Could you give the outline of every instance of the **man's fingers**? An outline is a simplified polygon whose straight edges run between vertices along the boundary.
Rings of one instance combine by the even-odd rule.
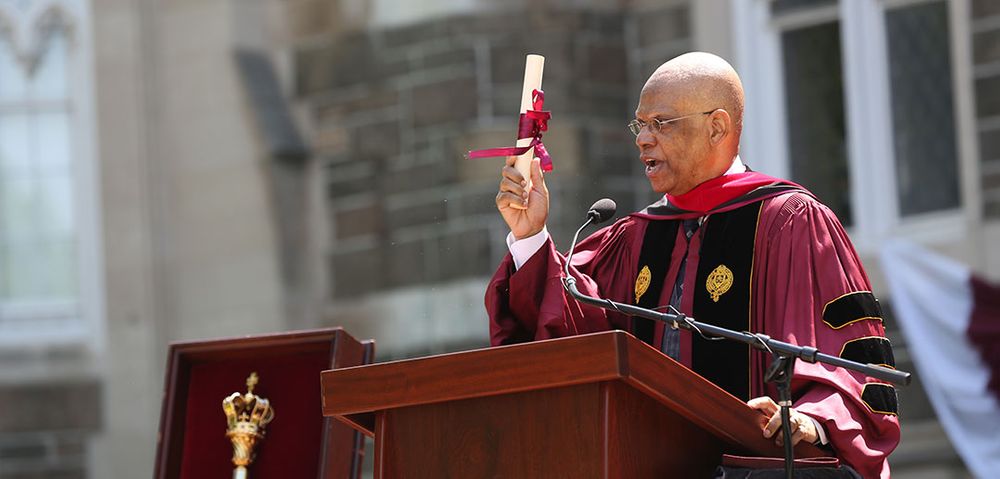
[[[767,424],[764,428],[763,433],[765,438],[771,438],[780,427],[782,423],[780,411],[775,411],[770,418]]]
[[[522,206],[526,205],[527,201],[523,197],[510,192],[506,192],[500,191],[496,198],[496,204],[499,209],[509,208],[513,205]]]
[[[747,402],[748,406],[758,410],[769,416],[778,410],[778,405],[769,397],[765,396],[763,397],[753,398]]]
[[[536,157],[532,161],[530,170],[531,176],[532,184],[538,187],[544,187],[544,176],[541,169],[540,163],[540,159]]]
[[[764,396],[751,399],[747,403],[749,407],[760,410],[765,411],[769,411],[777,408],[777,405],[770,397]]]
[[[793,432],[791,437],[793,446],[797,444],[803,439],[805,435],[803,431],[800,429],[795,429]]]
[[[500,183],[499,188],[499,192],[508,192],[514,194],[515,196],[526,197],[526,191],[522,185],[508,178],[503,178]]]
[[[506,166],[510,167],[514,166],[518,157],[516,156],[507,156],[505,159]]]
[[[502,168],[501,173],[501,177],[505,179],[509,179],[515,183],[526,185],[525,178],[515,167],[509,165]]]

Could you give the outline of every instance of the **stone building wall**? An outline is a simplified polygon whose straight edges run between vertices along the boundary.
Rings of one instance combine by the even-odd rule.
[[[467,327],[467,338],[453,337],[449,342],[485,341],[485,318],[480,299],[486,280],[507,249],[503,241],[507,231],[493,204],[503,159],[469,161],[462,157],[467,150],[513,144],[525,54],[538,52],[547,58],[544,79],[546,106],[554,115],[544,139],[556,167],[546,178],[552,197],[549,229],[564,248],[583,213],[594,200],[606,196],[616,199],[622,213],[653,200],[624,124],[632,117],[640,84],[658,63],[690,48],[687,4],[676,3],[639,10],[557,7],[449,16],[404,26],[333,35],[318,42],[314,36],[294,49],[295,95],[307,107],[314,130],[313,151],[324,165],[330,228],[330,323],[346,325],[361,336],[379,335],[380,327],[369,321],[413,309],[402,304],[387,311],[384,306],[409,288],[441,283],[443,289],[423,288],[428,296],[480,296],[448,311],[482,327]],[[382,304],[381,314],[366,305]]]
[[[57,479],[86,478],[88,457],[87,452],[88,441],[99,431],[103,421],[101,403],[101,385],[96,380],[83,378],[78,380],[46,381],[0,387],[0,401],[6,413],[0,415],[0,477],[8,479],[48,478]]]

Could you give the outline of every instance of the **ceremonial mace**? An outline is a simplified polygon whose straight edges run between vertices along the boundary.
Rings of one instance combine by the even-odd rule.
[[[247,390],[245,394],[234,392],[222,401],[223,410],[227,418],[228,425],[226,435],[231,440],[233,448],[232,462],[236,466],[233,472],[233,479],[247,479],[248,475],[247,468],[255,459],[254,448],[258,441],[264,438],[266,425],[274,418],[274,410],[267,399],[252,393],[259,380],[256,372],[252,372],[246,382]]]

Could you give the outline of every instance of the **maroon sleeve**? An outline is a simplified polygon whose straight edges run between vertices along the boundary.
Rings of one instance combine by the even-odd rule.
[[[485,303],[490,320],[491,345],[497,345],[545,339],[615,329],[626,329],[629,321],[618,313],[607,314],[603,309],[581,304],[565,293],[562,284],[565,257],[557,251],[551,238],[516,272],[513,260],[508,252],[487,287]],[[622,301],[630,301],[629,289],[634,279],[637,260],[635,248],[632,244],[641,239],[642,221],[627,217],[581,241],[574,256],[571,271],[582,293]]]
[[[860,261],[843,227],[828,208],[807,195],[797,193],[776,198],[767,202],[763,213],[757,252],[762,264],[755,285],[758,291],[755,311],[765,333],[791,343],[816,346],[821,352],[837,356],[843,353],[846,344],[855,340],[885,337],[881,318],[864,314],[834,319],[823,320],[826,306],[851,295],[870,297],[871,287]],[[861,399],[865,385],[879,381],[845,369],[797,361],[793,378],[793,401],[797,410],[814,418],[822,424],[832,447],[840,458],[853,467],[864,477],[890,477],[887,456],[898,445],[900,433],[896,412],[877,411]],[[775,390],[769,385],[767,390],[775,398]],[[890,393],[894,404],[895,392],[889,387]]]

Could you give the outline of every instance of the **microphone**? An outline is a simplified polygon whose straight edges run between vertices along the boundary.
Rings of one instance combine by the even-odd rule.
[[[594,203],[588,211],[587,216],[592,219],[591,225],[601,223],[611,218],[616,213],[616,203],[612,200],[608,198],[603,198]]]
[[[570,274],[569,268],[578,238],[580,232],[589,225],[603,222],[611,218],[616,213],[616,203],[612,200],[608,198],[602,198],[594,203],[588,211],[586,221],[575,233],[570,247],[564,267],[565,278],[564,279],[564,287],[569,291],[568,281],[575,281]]]
[[[587,214],[587,220],[576,232],[571,243],[564,266],[564,276],[562,280],[564,289],[578,301],[618,312],[624,314],[673,324],[676,329],[680,322],[687,320],[686,316],[681,313],[675,314],[659,312],[631,305],[619,303],[606,299],[587,296],[579,291],[576,285],[576,279],[570,274],[570,266],[580,232],[589,225],[605,221],[613,216],[616,210],[616,203],[611,199],[603,198],[593,204]]]

